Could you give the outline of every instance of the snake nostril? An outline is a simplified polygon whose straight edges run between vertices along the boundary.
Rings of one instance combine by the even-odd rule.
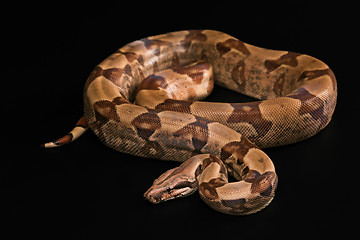
[[[154,199],[156,198],[152,198],[154,197],[148,195],[144,195],[144,199],[152,203],[156,203],[158,202]]]
[[[150,202],[154,204],[159,203],[160,201],[159,197],[157,195],[153,190],[153,188],[151,188],[145,192],[143,196],[144,198],[145,199]]]

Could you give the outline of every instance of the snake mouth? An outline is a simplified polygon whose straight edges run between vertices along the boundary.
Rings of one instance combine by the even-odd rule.
[[[187,187],[183,187],[185,188],[176,188],[172,189],[168,188],[162,191],[160,191],[157,189],[151,188],[147,191],[144,194],[144,198],[148,200],[150,202],[154,204],[156,204],[170,200],[181,197],[184,197],[194,192],[193,188]]]
[[[145,192],[143,196],[144,196],[145,199],[154,204],[158,204],[158,203],[162,202],[162,193],[157,190],[158,189],[151,188],[149,189]]]
[[[155,198],[151,196],[144,195],[144,198],[149,201],[149,202],[153,204],[157,204],[161,202],[160,200]]]
[[[148,191],[147,190],[144,194],[144,199],[145,199],[152,203],[153,204],[157,204],[161,202],[161,200],[159,198],[155,197],[148,193],[150,192]]]

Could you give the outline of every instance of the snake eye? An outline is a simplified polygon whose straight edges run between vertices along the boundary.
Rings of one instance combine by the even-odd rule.
[[[167,193],[169,193],[170,195],[171,191],[171,188],[167,187],[169,188],[166,188]]]

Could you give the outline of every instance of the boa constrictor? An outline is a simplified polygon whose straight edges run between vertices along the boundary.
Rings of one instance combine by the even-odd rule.
[[[64,137],[43,146],[52,147],[69,143],[81,135],[88,125],[104,144],[118,151],[139,156],[184,162],[179,167],[169,170],[154,181],[153,186],[143,195],[151,202],[156,203],[192,194],[197,188],[201,197],[210,207],[223,213],[240,215],[253,213],[262,209],[270,203],[274,196],[278,178],[273,164],[269,157],[260,149],[293,143],[312,136],[324,128],[330,121],[336,104],[337,86],[335,76],[328,66],[316,58],[298,53],[265,49],[247,44],[233,37],[221,32],[210,30],[192,30],[174,32],[142,39],[128,44],[118,50],[95,67],[86,82],[84,92],[84,117],[80,119],[73,131]],[[211,92],[213,81],[218,85],[261,100],[247,103],[210,103],[195,101],[206,96]],[[227,173],[239,180],[234,182],[228,182]],[[145,106],[134,105],[135,95],[137,103]]]

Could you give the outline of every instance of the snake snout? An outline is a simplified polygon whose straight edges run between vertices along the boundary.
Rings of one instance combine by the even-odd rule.
[[[180,182],[175,181],[177,178],[171,180],[161,184],[154,184],[144,193],[144,197],[150,202],[155,204],[173,199],[175,198],[187,196],[193,193],[197,189],[195,181],[178,181]]]
[[[162,191],[157,188],[151,187],[144,193],[144,198],[148,200],[150,202],[154,204],[156,204],[162,202],[162,195],[163,195]]]

